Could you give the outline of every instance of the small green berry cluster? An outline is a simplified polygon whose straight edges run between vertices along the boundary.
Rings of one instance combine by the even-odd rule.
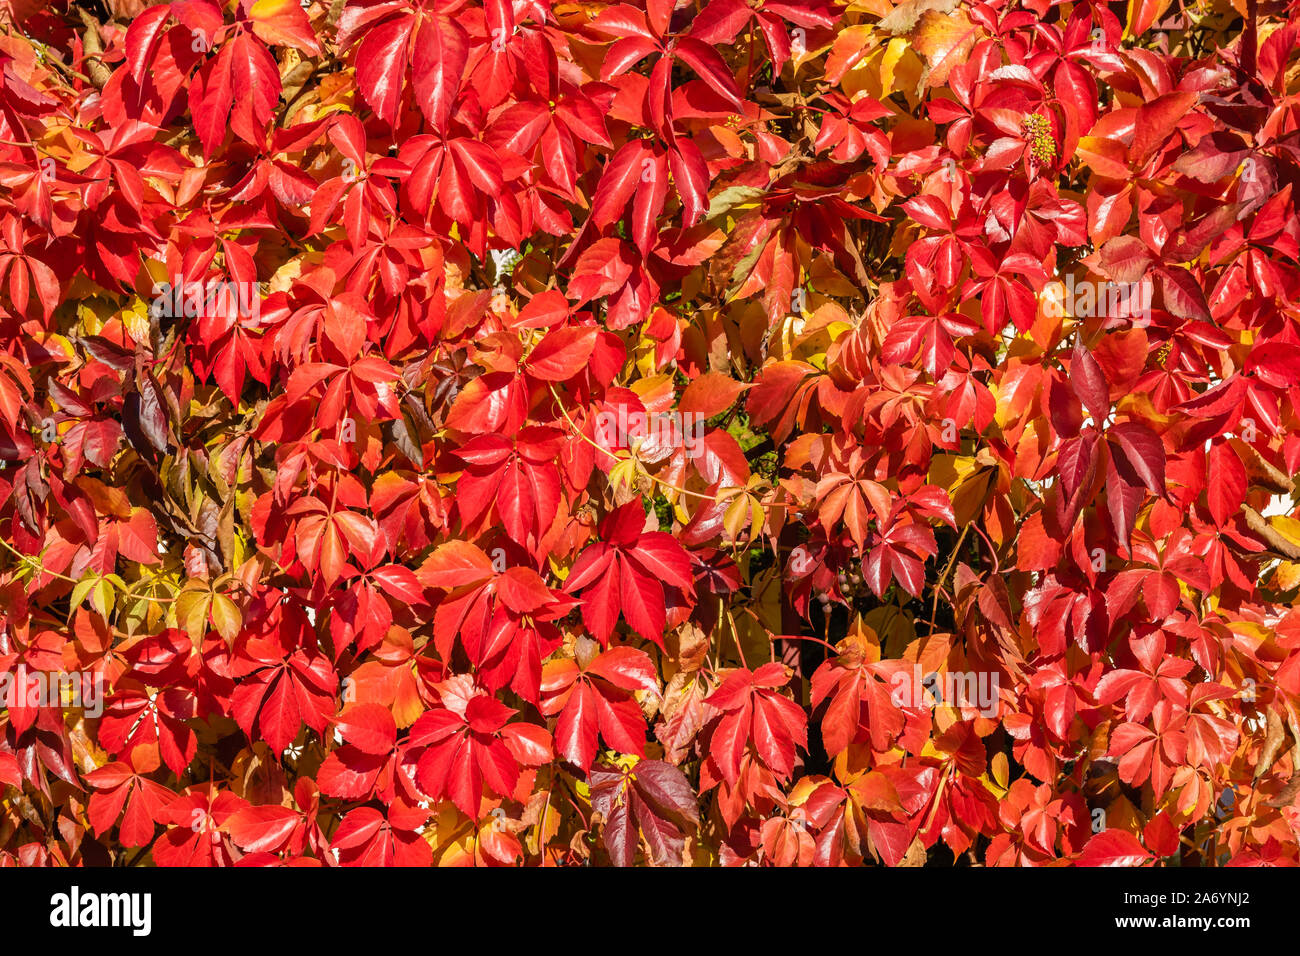
[[[1040,165],[1050,165],[1056,158],[1056,145],[1051,132],[1051,123],[1047,117],[1036,113],[1025,116],[1022,122],[1022,130],[1030,142],[1031,160]]]

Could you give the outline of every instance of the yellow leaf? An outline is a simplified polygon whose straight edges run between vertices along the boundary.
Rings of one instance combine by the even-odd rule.
[[[1008,788],[1009,784],[1009,775],[1008,760],[1004,752],[998,752],[994,756],[991,762],[991,773],[994,781],[1004,790]]]
[[[174,604],[178,627],[186,631],[195,647],[199,646],[207,629],[209,612],[211,606],[212,596],[211,592],[201,588],[189,588],[181,592]]]
[[[214,624],[218,632],[228,644],[232,644],[239,631],[242,624],[242,616],[237,606],[230,598],[223,594],[213,594],[211,604],[211,613]]]
[[[929,482],[948,489],[958,526],[968,523],[982,508],[996,474],[995,469],[981,466],[972,458],[963,456],[939,455],[932,459],[929,477]]]
[[[850,0],[846,12],[861,13],[867,13],[882,18],[888,15],[893,8],[893,4],[888,0]]]
[[[1269,518],[1269,523],[1276,531],[1293,544],[1300,546],[1300,520],[1286,516],[1276,515]]]
[[[627,457],[620,460],[609,472],[609,479],[612,486],[616,489],[624,487],[630,490],[635,490],[642,471],[639,467],[639,463],[635,458]]]
[[[118,317],[135,344],[147,345],[150,338],[150,327],[149,304],[142,299],[137,298],[129,309],[123,311]]]
[[[880,71],[880,81],[883,92],[887,94],[904,90],[914,90],[919,83],[920,73],[919,62],[915,62],[914,70],[905,70],[904,75],[897,77],[899,85],[895,82],[900,62],[909,49],[907,42],[901,36],[890,39],[881,58]]]
[[[740,539],[743,531],[749,531],[748,537],[752,537],[753,529],[756,524],[761,524],[762,518],[761,512],[754,504],[752,499],[748,495],[742,494],[735,497],[729,504],[724,514],[724,527],[731,539],[736,540]]]
[[[978,30],[963,10],[959,9],[947,13],[926,9],[911,34],[912,45],[926,60],[930,68],[925,81],[926,85],[933,87],[944,85],[953,67],[965,61],[977,39]]]
[[[1300,587],[1300,564],[1289,562],[1282,562],[1274,573],[1273,579],[1274,587],[1280,590],[1287,591]]]
[[[114,606],[115,589],[108,579],[101,578],[95,582],[90,594],[91,604],[102,617],[108,618]]]
[[[87,596],[96,585],[98,578],[92,576],[84,578],[75,585],[71,596],[70,603],[72,607],[80,606]]]

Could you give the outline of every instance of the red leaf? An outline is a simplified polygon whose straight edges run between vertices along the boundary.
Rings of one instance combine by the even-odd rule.
[[[592,326],[562,328],[551,331],[528,353],[527,366],[531,374],[546,381],[563,381],[573,377],[586,368],[596,344],[598,330]]]
[[[232,839],[245,852],[274,852],[282,846],[289,836],[301,823],[301,815],[291,808],[280,806],[254,806],[236,811],[226,823]]]
[[[1124,830],[1107,829],[1093,836],[1075,861],[1080,865],[1093,867],[1108,866],[1118,866],[1131,867],[1144,865],[1152,860],[1152,856],[1138,841],[1133,835]]]
[[[1230,444],[1222,442],[1213,446],[1208,457],[1208,471],[1206,489],[1210,512],[1216,523],[1224,527],[1244,503],[1247,489],[1247,474],[1243,464]]]
[[[397,728],[391,711],[382,705],[369,703],[353,704],[336,719],[336,724],[344,739],[365,753],[380,755],[390,753],[396,742]]]

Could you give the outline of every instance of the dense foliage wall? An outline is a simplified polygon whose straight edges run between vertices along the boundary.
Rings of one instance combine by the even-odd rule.
[[[1059,2],[1052,0],[592,0],[298,0],[17,2],[0,38],[0,862],[42,864],[1091,864],[1295,864],[1300,823],[1300,525],[1293,497],[1300,459],[1298,4],[1258,0]]]

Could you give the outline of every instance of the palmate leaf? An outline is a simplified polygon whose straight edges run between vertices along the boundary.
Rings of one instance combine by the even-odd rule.
[[[781,779],[788,778],[793,770],[797,748],[807,750],[806,717],[801,707],[776,691],[787,683],[790,676],[782,664],[770,662],[751,673],[746,667],[730,672],[704,703],[724,713],[712,728],[710,757],[719,767],[728,783],[735,784],[740,772],[741,759],[747,746],[751,745],[766,767]]]
[[[594,768],[590,775],[593,808],[604,817],[604,844],[615,866],[631,866],[634,862],[642,839],[656,865],[680,865],[686,837],[694,828],[698,810],[695,794],[682,771],[662,761],[641,760],[628,770],[613,768]]]
[[[630,627],[640,635],[663,646],[662,636],[665,623],[665,587],[686,593],[694,586],[686,551],[670,535],[660,532],[640,532],[645,514],[636,500],[611,513],[605,520],[603,530],[606,540],[585,551],[578,559],[565,582],[565,592],[581,595],[583,619],[591,633],[604,645],[608,644],[621,612]]]
[[[598,735],[609,746],[622,753],[644,756],[646,724],[644,716],[632,693],[639,690],[658,693],[655,666],[647,654],[629,647],[616,647],[597,654],[593,644],[588,640],[580,647],[578,661],[562,660],[547,662],[542,673],[540,710],[547,715],[560,714],[554,728],[557,753],[584,771],[589,770],[598,750]]]

